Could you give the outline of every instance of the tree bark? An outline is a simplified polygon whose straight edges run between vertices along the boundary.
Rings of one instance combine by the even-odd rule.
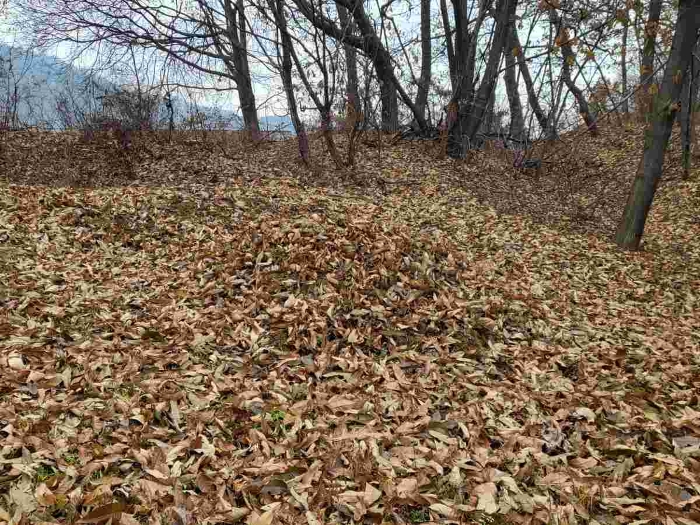
[[[417,93],[415,103],[416,109],[425,119],[429,90],[431,79],[432,51],[431,26],[431,0],[421,0],[421,73],[417,88]]]
[[[480,129],[480,133],[492,133],[495,122],[495,114],[496,92],[495,88],[494,88],[488,100],[484,115]]]
[[[379,79],[380,87],[382,131],[387,132],[396,132],[398,129],[398,103],[397,92],[395,86],[391,81]]]
[[[475,56],[471,54],[472,49],[471,42],[472,38],[478,37],[478,32],[487,12],[486,7],[487,0],[482,0],[476,26],[472,32],[469,31],[469,24],[466,1],[458,0],[453,0],[453,11],[455,19],[455,43],[453,71],[452,77],[453,91],[452,98],[449,106],[456,107],[456,119],[448,115],[448,120],[452,121],[449,127],[447,145],[447,154],[452,158],[460,158],[465,155],[466,141],[465,130],[471,111],[471,105],[473,101],[473,90],[475,63]]]
[[[616,242],[620,247],[628,249],[639,249],[645,225],[662,173],[665,153],[677,112],[681,106],[680,98],[685,77],[692,58],[692,52],[696,42],[697,31],[700,26],[700,0],[680,0],[671,53],[666,66],[660,93],[653,101],[653,111],[650,124],[646,134],[644,154],[628,197],[626,206],[616,234]]]
[[[645,27],[645,34],[641,65],[640,78],[641,87],[638,98],[640,107],[638,109],[640,119],[643,120],[651,113],[652,107],[652,95],[650,92],[650,87],[653,82],[654,63],[655,53],[656,37],[658,33],[659,22],[662,6],[662,0],[651,0],[649,6],[649,15]]]
[[[518,140],[523,140],[525,135],[525,125],[516,72],[517,63],[513,52],[517,53],[517,43],[513,41],[511,30],[510,35],[510,44],[504,52],[506,68],[504,72],[504,79],[509,105],[510,118],[509,135]]]
[[[246,24],[243,0],[236,0],[235,8],[231,0],[225,0],[224,6],[227,28],[227,36],[231,43],[231,49],[236,51],[231,54],[230,60],[224,60],[235,80],[239,96],[239,101],[246,131],[248,131],[253,139],[257,140],[259,136],[259,123],[255,98],[250,72],[247,50]],[[214,17],[211,15],[212,27]],[[223,46],[218,46],[221,52]],[[215,41],[219,38],[215,36]]]
[[[548,115],[544,111],[540,105],[538,96],[535,90],[534,85],[524,53],[524,51],[520,43],[515,25],[514,23],[511,29],[511,34],[514,44],[514,50],[517,46],[517,60],[520,72],[522,76],[526,89],[529,105],[545,136],[553,135],[550,131]]]

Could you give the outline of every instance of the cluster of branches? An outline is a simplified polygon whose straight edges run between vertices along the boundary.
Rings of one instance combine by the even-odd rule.
[[[506,113],[497,107],[497,85],[504,85],[510,122],[507,132],[515,137],[537,134],[555,136],[572,94],[577,110],[592,133],[596,131],[596,111],[615,105],[615,97],[622,98],[628,89],[628,57],[637,53],[642,82],[651,86],[657,48],[669,45],[668,30],[665,40],[655,37],[669,28],[659,0],[652,0],[648,7],[638,0],[541,0],[538,5],[514,0],[453,0],[449,7],[446,0],[416,0],[388,0],[383,4],[378,0],[205,0],[17,0],[15,12],[23,26],[42,43],[72,42],[82,49],[99,47],[103,56],[129,58],[126,51],[138,47],[157,51],[168,64],[212,78],[214,86],[223,84],[235,87],[245,128],[255,137],[260,129],[255,84],[273,84],[276,77],[281,83],[285,104],[300,142],[300,157],[309,159],[304,118],[299,114],[310,108],[325,135],[329,150],[338,164],[352,163],[352,159],[343,160],[336,150],[330,129],[342,127],[349,131],[375,127],[384,131],[396,131],[403,120],[429,137],[438,120],[449,136],[447,148],[450,157],[462,157],[480,132],[500,131],[504,122],[493,117]],[[619,65],[621,82],[611,87],[605,75],[616,74]],[[589,96],[598,94],[593,108]],[[621,110],[630,110],[627,101]]]

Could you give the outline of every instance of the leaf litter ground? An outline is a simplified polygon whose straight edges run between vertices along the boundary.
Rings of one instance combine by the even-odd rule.
[[[700,267],[697,177],[680,182],[671,169],[657,199],[642,253],[619,253],[606,237],[618,211],[595,195],[608,179],[607,203],[624,202],[639,134],[631,131],[626,158],[593,142],[599,154],[585,172],[586,154],[554,162],[541,180],[509,172],[495,155],[457,166],[409,144],[365,151],[353,175],[335,173],[321,161],[312,175],[294,164],[293,143],[262,146],[245,154],[199,143],[143,146],[137,158],[104,161],[105,150],[54,134],[17,135],[4,144],[6,182],[0,194],[0,522],[15,523],[355,523],[700,523],[700,318],[697,313]],[[579,166],[582,176],[568,184],[573,196],[543,190],[568,176],[565,165]],[[557,221],[536,206],[537,198],[560,209]]]

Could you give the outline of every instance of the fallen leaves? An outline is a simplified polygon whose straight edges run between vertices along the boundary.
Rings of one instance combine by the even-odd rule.
[[[0,188],[0,231],[8,233],[0,248],[0,522],[19,523],[23,518],[54,523],[143,523],[164,518],[173,523],[325,523],[453,521],[533,523],[592,521],[689,523],[700,520],[700,448],[698,279],[700,260],[697,244],[663,244],[661,240],[696,237],[699,226],[673,202],[694,201],[692,185],[662,186],[651,222],[647,252],[623,254],[602,239],[568,234],[482,207],[459,185],[446,187],[434,165],[424,160],[395,174],[426,181],[389,194],[307,187],[260,155],[242,161],[256,185],[239,176],[217,186],[188,182],[176,187],[62,188],[7,186]],[[407,152],[397,147],[392,158],[399,162]]]

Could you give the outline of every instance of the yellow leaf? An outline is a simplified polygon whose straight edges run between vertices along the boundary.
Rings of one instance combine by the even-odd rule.
[[[353,329],[348,336],[347,339],[349,343],[356,343],[360,340],[357,330]]]

